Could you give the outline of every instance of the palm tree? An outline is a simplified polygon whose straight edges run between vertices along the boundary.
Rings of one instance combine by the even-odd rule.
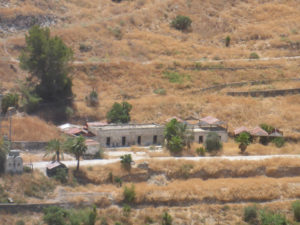
[[[80,157],[83,156],[83,155],[87,149],[87,147],[85,143],[85,138],[82,136],[78,136],[80,137],[71,138],[68,140],[67,141],[66,146],[69,151],[74,155],[77,161],[77,166],[76,170],[79,171],[79,167]]]
[[[49,141],[47,146],[46,148],[46,152],[44,156],[46,156],[50,154],[53,154],[53,152],[56,156],[56,161],[59,162],[60,162],[60,156],[61,154],[63,158],[63,152],[64,148],[63,150],[61,143],[58,139],[53,139]]]
[[[251,137],[249,133],[245,132],[240,133],[242,134],[238,134],[240,135],[236,137],[236,142],[240,143],[239,144],[239,147],[242,153],[244,153],[245,152],[248,145],[250,145],[251,141]]]

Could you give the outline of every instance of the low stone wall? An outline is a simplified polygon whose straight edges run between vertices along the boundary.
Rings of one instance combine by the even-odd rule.
[[[49,142],[32,142],[18,141],[14,141],[16,142],[12,142],[12,149],[27,150],[41,150],[45,149],[48,143]]]
[[[234,96],[243,96],[260,97],[260,96],[267,97],[273,97],[280,96],[291,95],[300,94],[300,88],[296,88],[294,89],[285,89],[275,90],[257,91],[239,92],[227,92],[227,95]]]

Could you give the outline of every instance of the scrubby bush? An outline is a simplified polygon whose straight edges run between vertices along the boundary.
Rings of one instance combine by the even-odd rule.
[[[294,217],[297,222],[300,222],[300,201],[298,200],[294,202],[293,201],[292,206]]]
[[[258,216],[257,209],[255,205],[253,206],[249,206],[244,208],[244,212],[243,219],[245,222],[252,222],[256,220]]]
[[[25,225],[25,222],[22,220],[18,220],[16,223],[16,225]]]
[[[135,199],[136,195],[135,191],[135,187],[132,183],[131,187],[127,187],[127,186],[124,187],[123,196],[123,201],[128,204],[132,203]]]
[[[172,219],[171,215],[166,212],[164,212],[162,218],[162,225],[172,225]]]
[[[67,210],[64,209],[56,206],[50,206],[44,210],[44,215],[43,219],[46,224],[51,225],[65,225],[67,224],[66,221],[68,217],[68,213]]]
[[[256,52],[252,52],[249,57],[249,59],[259,59],[260,58],[258,54]]]
[[[98,93],[94,90],[93,89],[87,97],[86,95],[86,103],[87,101],[88,106],[92,106],[94,107],[98,105],[99,104]]]
[[[178,15],[171,23],[171,27],[172,27],[178,30],[184,31],[190,28],[192,23],[192,21],[189,17],[181,15]]]
[[[132,162],[133,162],[131,155],[132,154],[128,154],[124,155],[120,157],[121,161],[120,161],[123,168],[126,170],[130,171]]]
[[[287,220],[285,216],[278,213],[273,212],[266,210],[262,210],[260,213],[260,217],[261,225],[288,225],[288,224]]]
[[[205,156],[205,154],[206,152],[204,147],[200,147],[196,149],[196,153],[200,156]]]
[[[283,137],[276,137],[271,141],[274,143],[276,147],[281,148],[285,143],[285,141]]]
[[[162,95],[166,95],[166,90],[163,88],[157,88],[159,89],[155,89],[154,92],[155,94]]]
[[[68,170],[65,168],[58,168],[56,171],[56,173],[54,177],[55,179],[63,184],[67,183],[68,179]]]
[[[19,96],[18,94],[9,93],[7,94],[2,98],[1,105],[2,113],[6,113],[9,107],[13,107],[18,108]]]
[[[230,36],[227,36],[225,39],[225,46],[228,47],[230,46],[231,39]]]
[[[218,151],[222,149],[222,144],[220,138],[217,133],[213,132],[210,132],[207,136],[206,140],[205,141],[206,152],[207,151],[209,152]]]
[[[188,179],[190,175],[190,173],[194,166],[191,164],[185,164],[181,166],[178,171],[179,175],[180,177],[181,175],[184,179]]]
[[[130,216],[131,208],[129,205],[125,204],[123,206],[123,214],[125,217],[129,217]]]

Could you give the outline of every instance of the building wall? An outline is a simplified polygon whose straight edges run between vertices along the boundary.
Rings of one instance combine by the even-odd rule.
[[[116,130],[112,129],[113,130],[105,130],[99,129],[98,132],[97,138],[100,143],[101,147],[119,147],[125,146],[138,145],[138,137],[140,136],[141,146],[159,145],[163,145],[164,137],[163,133],[164,129],[163,127],[156,127],[154,128],[132,128]],[[153,142],[154,136],[158,137],[156,143]],[[108,146],[107,145],[107,138],[110,138],[110,145]],[[125,145],[123,145],[122,140],[124,136],[125,138]]]
[[[23,171],[23,161],[21,157],[19,156],[15,157],[11,156],[8,156],[5,164],[5,172],[8,173],[22,173]]]

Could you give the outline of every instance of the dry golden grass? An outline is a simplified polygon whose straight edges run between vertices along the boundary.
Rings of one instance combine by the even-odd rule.
[[[60,133],[58,129],[53,125],[49,124],[42,120],[37,117],[27,116],[21,116],[17,115],[12,117],[12,140],[15,141],[48,141],[55,138],[59,138],[60,137]],[[1,130],[2,133],[8,135],[9,131],[9,122],[7,121],[3,121],[2,126],[3,126]]]

